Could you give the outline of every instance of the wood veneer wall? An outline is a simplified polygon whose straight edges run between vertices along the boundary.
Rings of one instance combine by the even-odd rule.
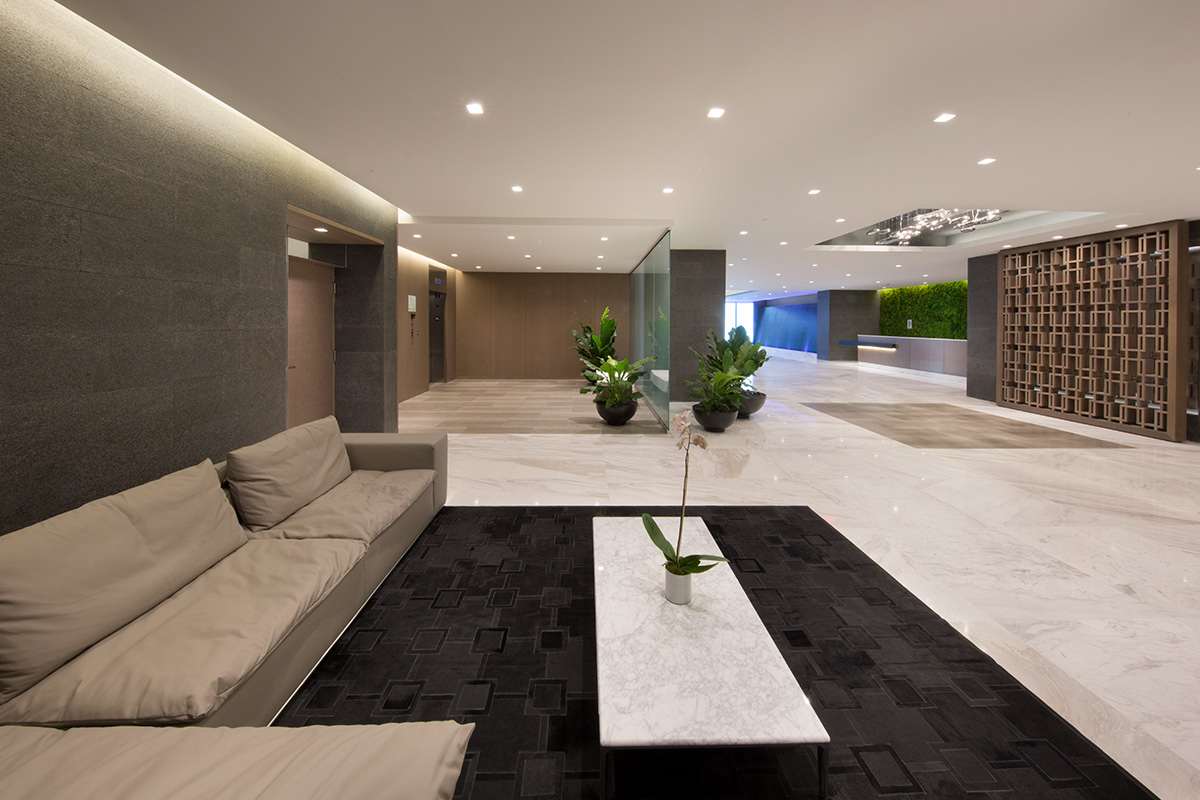
[[[617,322],[617,358],[628,358],[630,278],[624,274],[597,275],[564,273],[535,274],[459,272],[456,277],[455,327],[457,376],[464,378],[520,378],[543,379],[579,377],[580,366],[570,331],[582,322],[596,326],[606,305]]]
[[[998,404],[1177,441],[1186,436],[1187,379],[1189,363],[1187,229],[1181,221],[1013,250],[1001,255],[999,275]]]

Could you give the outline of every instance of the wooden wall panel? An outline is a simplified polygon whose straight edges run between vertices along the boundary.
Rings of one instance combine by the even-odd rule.
[[[454,327],[457,377],[471,378],[575,378],[582,368],[572,348],[571,328],[578,329],[580,322],[596,326],[606,303],[618,321],[618,356],[627,358],[629,338],[629,276],[562,273],[479,273],[459,272],[455,277]]]
[[[1177,222],[1008,251],[1000,256],[998,367],[999,404],[1075,419],[1180,442],[1186,434],[1187,311],[1186,228]]]
[[[450,267],[447,271],[446,288],[445,348],[446,355],[445,372],[445,379],[448,383],[457,377],[457,289],[459,271]]]
[[[569,331],[579,329],[580,323],[598,326],[603,306],[599,310],[595,309],[597,290],[595,275],[564,273],[560,299],[561,305],[556,310],[564,336],[565,346],[559,353],[561,377],[572,377],[580,375],[582,368],[578,355],[570,348],[574,342]]]
[[[525,332],[526,378],[557,378],[562,376],[561,353],[569,348],[572,341],[568,329],[562,326],[556,314],[548,312],[559,306],[563,285],[562,274],[548,273],[527,274],[525,282],[526,300]]]
[[[610,315],[618,321],[616,354],[618,359],[629,359],[631,337],[630,322],[630,276],[626,274],[609,274],[598,276],[596,304],[597,319],[606,305],[610,307]]]
[[[492,375],[497,378],[528,378],[526,335],[527,322],[526,315],[526,274],[512,274],[494,275],[492,280],[493,308],[491,337],[492,357]]]
[[[405,400],[428,391],[430,374],[429,365],[429,263],[427,259],[403,248],[397,248],[396,314],[397,362],[396,386],[398,402]],[[417,296],[417,316],[413,320],[408,312],[407,300],[409,295]]]
[[[456,355],[458,377],[494,377],[492,370],[492,310],[491,285],[494,274],[471,274],[461,272],[457,282],[456,319]]]

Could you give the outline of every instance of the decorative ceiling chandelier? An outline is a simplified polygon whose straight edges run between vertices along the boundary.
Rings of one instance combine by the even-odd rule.
[[[884,246],[905,246],[921,235],[949,228],[957,232],[966,232],[974,230],[978,225],[996,222],[1002,219],[1002,209],[946,209],[922,209],[902,215],[886,222],[869,231],[867,235],[879,237],[874,244]]]

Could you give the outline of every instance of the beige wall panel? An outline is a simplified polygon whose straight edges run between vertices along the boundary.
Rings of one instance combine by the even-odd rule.
[[[945,342],[944,353],[944,372],[950,375],[967,376],[968,350],[966,341]]]
[[[492,372],[496,378],[528,378],[526,363],[526,275],[518,273],[492,275],[492,323],[490,343],[492,350]]]
[[[530,274],[525,277],[526,298],[525,313],[526,375],[531,378],[554,378],[571,377],[563,372],[561,353],[571,346],[570,330],[561,326],[557,311],[560,304],[563,291],[563,275],[552,274]]]
[[[398,402],[426,392],[429,385],[429,355],[428,260],[402,249],[398,251],[397,268],[397,300],[396,304],[397,326],[397,394]],[[417,314],[414,320],[408,313],[408,295],[417,297]]]
[[[446,292],[445,349],[446,356],[445,373],[446,382],[453,381],[457,376],[457,293],[456,288],[459,274],[458,270],[451,268],[447,270]]]
[[[456,314],[457,320],[456,349],[457,371],[458,377],[475,378],[487,378],[494,377],[492,361],[492,323],[493,311],[491,274],[475,274],[463,272],[459,276],[456,288]]]

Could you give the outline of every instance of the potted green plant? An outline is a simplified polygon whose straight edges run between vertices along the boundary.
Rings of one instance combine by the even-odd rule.
[[[643,524],[651,540],[662,552],[666,559],[664,563],[665,575],[664,593],[669,602],[682,605],[691,601],[691,576],[711,569],[719,563],[729,561],[722,556],[697,554],[682,556],[682,539],[686,509],[686,501],[690,462],[690,451],[693,445],[707,450],[707,442],[703,435],[692,431],[686,411],[672,417],[670,424],[677,436],[676,448],[685,451],[685,466],[679,532],[674,546],[667,540],[655,520],[647,513],[642,514]]]
[[[709,353],[704,356],[705,361],[710,369],[722,371],[728,374],[736,374],[743,377],[742,396],[738,411],[738,418],[748,418],[763,407],[767,395],[752,388],[752,376],[770,357],[761,343],[752,341],[743,326],[737,326],[730,331],[727,339],[721,341],[711,329],[707,337]]]
[[[616,360],[610,357],[605,359],[596,369],[586,369],[584,375],[589,381],[589,385],[581,388],[580,393],[591,393],[596,395],[595,404],[597,411],[607,424],[617,426],[623,425],[635,415],[637,408],[637,400],[643,396],[637,389],[636,382],[648,373],[641,367],[657,358],[654,355],[630,364],[628,360]]]
[[[616,321],[609,316],[609,308],[606,306],[602,314],[598,331],[593,330],[591,326],[580,322],[580,330],[571,330],[576,343],[572,349],[576,351],[584,367],[583,373],[585,378],[589,370],[594,372],[604,363],[606,359],[615,355]]]
[[[706,430],[713,432],[722,432],[734,423],[737,416],[742,394],[742,376],[711,368],[703,357],[697,353],[698,362],[699,380],[684,382],[695,388],[690,395],[700,401],[691,407],[696,420]]]

